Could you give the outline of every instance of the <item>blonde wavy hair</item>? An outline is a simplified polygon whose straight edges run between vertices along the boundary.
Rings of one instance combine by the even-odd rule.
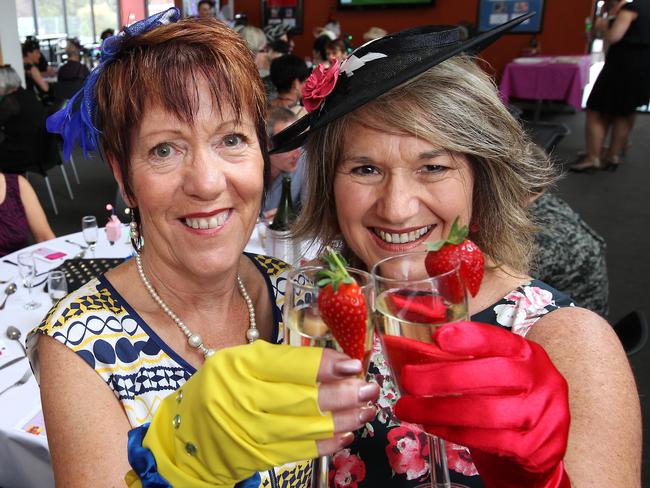
[[[445,61],[406,83],[384,94],[375,100],[310,135],[305,144],[307,155],[307,197],[293,234],[301,238],[319,238],[324,245],[338,246],[358,266],[360,262],[341,240],[334,197],[334,180],[350,125],[356,123],[375,130],[418,137],[468,159],[474,176],[472,223],[475,230],[469,235],[492,260],[496,266],[507,266],[520,273],[528,272],[535,228],[528,215],[527,206],[532,195],[549,187],[558,177],[554,164],[526,136],[519,122],[513,118],[500,99],[493,80],[469,56],[461,55]]]

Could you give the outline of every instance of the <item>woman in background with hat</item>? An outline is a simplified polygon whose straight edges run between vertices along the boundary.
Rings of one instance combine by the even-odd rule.
[[[487,264],[479,292],[468,300],[472,322],[446,324],[435,333],[436,347],[459,357],[454,361],[433,361],[420,350],[406,351],[414,366],[403,369],[401,380],[405,390],[400,401],[379,342],[370,361],[369,378],[382,386],[378,417],[357,433],[354,444],[333,456],[332,477],[336,486],[375,487],[413,487],[430,478],[426,439],[417,424],[447,440],[447,453],[452,480],[468,486],[548,488],[578,486],[639,487],[641,439],[640,408],[634,380],[624,352],[611,327],[595,313],[574,306],[570,298],[528,275],[533,230],[526,208],[533,193],[550,185],[557,178],[549,161],[540,157],[500,100],[492,80],[462,51],[475,51],[489,44],[516,21],[461,43],[456,29],[416,28],[379,39],[356,50],[343,64],[315,72],[306,82],[303,97],[310,114],[274,137],[274,153],[305,143],[309,193],[294,233],[342,249],[354,266],[369,269],[383,258],[422,248],[425,243],[447,238],[455,218],[470,229],[469,237],[483,250]]]
[[[287,265],[273,258],[242,253],[259,215],[265,175],[269,172],[265,125],[266,101],[253,59],[242,38],[216,19],[180,19],[178,10],[173,8],[132,25],[103,43],[102,61],[66,108],[48,119],[48,129],[63,135],[66,157],[78,142],[86,151],[100,151],[109,164],[127,204],[132,208],[131,234],[136,257],[90,281],[57,303],[41,324],[28,336],[28,351],[39,383],[56,485],[68,487],[123,486],[127,471],[129,484],[162,487],[232,486],[249,477],[253,486],[286,481],[307,486],[312,457],[336,451],[351,441],[351,432],[376,413],[366,403],[376,397],[379,388],[353,376],[361,373],[361,362],[330,350],[282,346],[281,310]]]

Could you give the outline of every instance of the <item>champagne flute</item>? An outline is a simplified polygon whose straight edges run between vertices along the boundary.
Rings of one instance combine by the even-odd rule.
[[[25,309],[31,310],[41,307],[40,303],[35,301],[32,297],[32,282],[36,274],[36,266],[34,260],[33,252],[23,252],[18,254],[17,261],[19,273],[23,280],[23,285],[28,288],[29,300],[24,306]]]
[[[98,227],[97,220],[95,216],[89,215],[91,216],[84,216],[82,219],[82,234],[85,240],[88,245],[94,259],[95,256],[95,246],[97,242],[98,238]]]
[[[318,305],[318,298],[320,290],[318,283],[320,279],[319,273],[329,268],[325,266],[306,266],[295,269],[289,274],[286,284],[284,310],[284,343],[292,346],[323,347],[331,348],[342,351],[322,317]],[[351,268],[346,268],[351,277],[358,283],[364,296],[369,319],[366,324],[364,347],[363,371],[366,372],[373,345],[374,333],[371,319],[372,301],[374,297],[372,279],[369,273]],[[327,488],[329,475],[329,456],[323,456],[314,460],[312,475],[312,488]]]
[[[48,289],[48,293],[54,304],[59,300],[65,297],[68,293],[67,282],[64,272],[58,270],[54,270],[49,273],[47,283]]]
[[[384,352],[396,385],[400,389],[400,377],[402,366],[409,364],[410,352],[416,349],[420,341],[434,346],[433,333],[444,324],[468,319],[468,311],[465,287],[459,273],[458,267],[447,273],[436,276],[429,276],[424,263],[427,251],[392,256],[376,263],[372,270],[376,296],[374,317],[376,326],[381,339]],[[429,452],[431,472],[431,482],[420,485],[416,488],[465,488],[461,485],[450,482],[444,441],[427,433],[429,441]],[[440,360],[455,358],[452,355],[439,350]],[[428,355],[434,354],[428,347]]]

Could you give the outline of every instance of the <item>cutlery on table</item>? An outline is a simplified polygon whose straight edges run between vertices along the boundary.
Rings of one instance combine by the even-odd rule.
[[[88,246],[78,243],[69,239],[65,239],[65,242],[75,245],[81,248],[82,249],[87,249],[88,247]]]
[[[2,262],[16,266],[17,266],[17,263],[12,261],[8,259],[3,259]]]
[[[1,365],[0,366],[0,370],[1,370],[10,366],[27,358],[25,357],[27,356],[21,356],[8,361],[8,362]]]
[[[16,276],[12,276],[12,277],[6,280],[0,280],[0,285],[5,284],[12,282],[15,277]]]
[[[18,342],[23,351],[26,357],[27,353],[25,347],[20,339],[21,339],[21,332],[17,327],[13,326],[9,326],[6,331],[6,335],[8,339]]]
[[[0,310],[3,310],[5,306],[6,302],[10,295],[16,292],[17,291],[17,287],[15,283],[11,283],[5,288],[4,293],[5,293],[5,297],[3,301],[0,305]]]
[[[28,382],[30,377],[32,374],[31,369],[27,369],[21,378],[19,379],[15,382],[4,389],[0,391],[0,395],[13,388],[24,384]]]

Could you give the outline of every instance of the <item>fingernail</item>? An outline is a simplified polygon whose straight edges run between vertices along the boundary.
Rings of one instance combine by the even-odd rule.
[[[364,424],[372,420],[376,415],[376,409],[372,407],[366,407],[362,408],[359,414],[359,421],[363,424]]]
[[[340,435],[339,440],[341,448],[346,446],[353,442],[355,437],[353,432],[347,432],[347,433]]]
[[[358,396],[360,401],[368,401],[373,399],[377,396],[378,390],[378,385],[374,383],[370,383],[363,386],[359,388]]]
[[[360,360],[356,359],[350,359],[343,361],[339,362],[334,365],[334,371],[339,374],[351,375],[360,373],[362,369],[362,364]]]

